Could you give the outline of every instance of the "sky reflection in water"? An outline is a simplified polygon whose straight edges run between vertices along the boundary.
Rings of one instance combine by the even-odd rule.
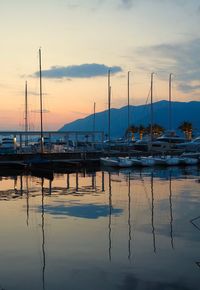
[[[150,169],[140,171],[134,170],[127,170],[107,172],[100,171],[89,175],[81,173],[54,175],[53,181],[33,176],[22,176],[2,177],[0,181],[0,230],[1,234],[0,245],[0,288],[7,290],[64,289],[77,290],[81,289],[138,290],[170,289],[179,290],[199,290],[200,272],[200,252],[199,248],[200,238],[200,229],[199,184],[199,170],[196,166],[188,168]]]

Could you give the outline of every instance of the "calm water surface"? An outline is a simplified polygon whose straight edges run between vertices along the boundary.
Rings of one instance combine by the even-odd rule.
[[[200,288],[200,186],[199,179],[200,171],[196,166],[186,168],[150,169],[142,170],[100,171],[93,173],[54,174],[53,179],[22,175],[0,176],[0,289],[11,290],[34,290],[38,289],[55,290],[77,290],[81,289],[94,290],[161,290],[195,290]]]

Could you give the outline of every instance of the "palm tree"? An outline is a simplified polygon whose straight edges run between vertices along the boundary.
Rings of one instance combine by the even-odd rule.
[[[157,137],[161,135],[164,131],[165,129],[161,126],[160,125],[155,123],[154,125],[153,123],[152,129],[153,133],[153,137]],[[151,125],[149,125],[145,128],[145,132],[148,134],[152,133],[151,132]]]
[[[153,127],[153,132],[154,136],[158,137],[159,136],[164,132],[164,128],[158,124],[154,124]]]
[[[192,139],[192,135],[193,129],[192,123],[191,123],[187,121],[183,121],[179,127],[177,128],[179,129],[184,133],[187,140],[191,140]]]
[[[137,127],[133,125],[130,125],[132,126],[128,126],[130,127],[126,129],[125,136],[128,137],[129,137],[130,132],[131,134],[131,140],[133,141],[135,137],[134,134],[138,132],[138,127]]]
[[[142,125],[141,124],[138,128],[139,136],[140,140],[142,140],[143,136],[143,135],[145,132],[145,127]]]

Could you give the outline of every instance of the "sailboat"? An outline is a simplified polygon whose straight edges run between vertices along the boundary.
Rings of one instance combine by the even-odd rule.
[[[173,132],[171,131],[172,123],[171,106],[172,86],[172,73],[170,73],[169,76],[169,130],[168,134],[162,136],[158,138],[157,139],[152,145],[152,149],[155,148],[159,150],[161,150],[161,148],[164,150],[163,153],[167,151],[170,151],[172,147],[172,145],[179,141],[179,137]],[[168,156],[156,157],[154,158],[155,162],[155,164],[160,165],[165,165],[169,166],[178,165],[180,162],[179,157],[172,156],[170,155],[166,155]],[[160,149],[159,147],[160,145]]]
[[[132,161],[128,158],[120,157],[114,158],[116,157],[107,157],[109,156],[100,158],[100,160],[101,164],[105,166],[118,167],[128,167],[132,166]],[[110,150],[111,132],[110,122],[111,120],[110,116],[111,100],[111,90],[110,79],[110,75],[111,71],[109,69],[108,71],[108,134],[109,148]],[[128,103],[129,101],[129,73],[131,72],[128,72]],[[127,117],[129,118],[129,116]],[[129,123],[129,119],[128,120]]]

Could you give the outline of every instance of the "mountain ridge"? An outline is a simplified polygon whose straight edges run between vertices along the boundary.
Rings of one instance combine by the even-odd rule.
[[[183,121],[187,121],[191,122],[197,134],[200,129],[200,102],[198,101],[181,102],[177,101],[171,102],[172,112],[172,123],[173,129],[177,129]],[[120,137],[124,136],[128,123],[127,115],[128,107],[124,106],[120,108],[112,108],[110,112],[111,114],[111,137]],[[150,123],[150,104],[144,104],[146,105],[130,106],[130,125],[134,125],[137,126],[141,125],[146,126]],[[153,104],[153,114],[154,122],[162,126],[166,129],[168,129],[169,119],[169,101],[165,100],[161,100]],[[93,114],[86,117],[78,119],[65,125],[58,130],[60,131],[93,131]],[[104,110],[95,114],[95,126],[97,131],[102,131],[106,134],[108,130],[108,110]]]

